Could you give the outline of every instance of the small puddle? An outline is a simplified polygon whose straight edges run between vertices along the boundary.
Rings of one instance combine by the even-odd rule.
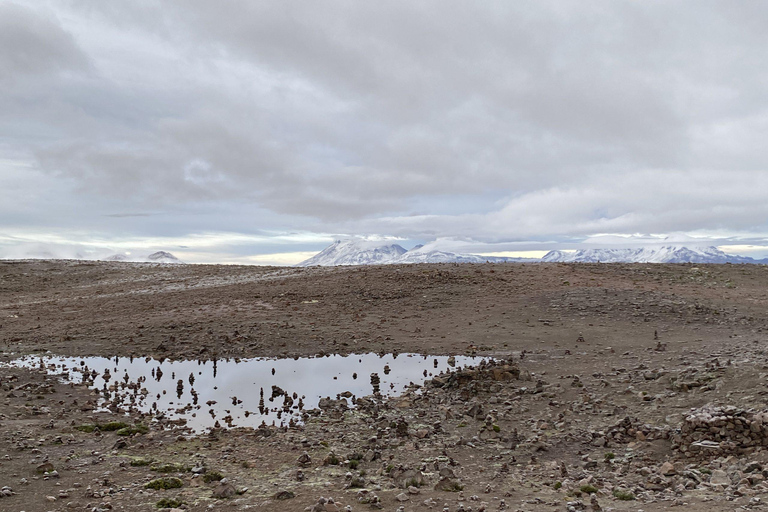
[[[349,405],[353,408],[354,398],[373,394],[375,384],[383,396],[397,396],[411,384],[422,384],[428,377],[464,366],[476,366],[484,358],[460,356],[427,356],[414,354],[382,355],[370,353],[346,356],[330,355],[325,357],[278,359],[262,358],[197,361],[193,360],[158,360],[151,358],[26,356],[11,362],[14,367],[40,368],[71,382],[83,384],[102,393],[98,405],[101,410],[130,410],[155,414],[163,413],[170,419],[186,419],[186,426],[197,432],[216,426],[227,427],[258,427],[261,423],[280,425],[301,421],[303,410],[316,408],[321,398],[349,397]]]

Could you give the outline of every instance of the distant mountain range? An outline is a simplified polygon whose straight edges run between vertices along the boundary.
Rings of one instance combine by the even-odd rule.
[[[430,263],[475,263],[521,261],[539,261],[535,259],[495,257],[452,252],[440,249],[436,244],[419,245],[410,250],[406,250],[400,245],[385,241],[349,240],[337,240],[316,255],[298,264],[299,267],[320,266],[364,265],[399,264]]]
[[[114,254],[102,259],[105,261],[140,262],[157,263],[164,263],[181,264],[183,262],[170,252],[162,251],[158,251],[146,256],[138,256],[128,255],[124,253],[120,253]]]
[[[574,252],[551,251],[542,258],[541,262],[569,262],[638,263],[741,263],[764,264],[768,263],[768,259],[758,260],[748,257],[728,254],[712,246],[706,247],[693,247],[674,245],[664,245],[656,247],[628,248],[606,248],[578,250]]]
[[[542,259],[523,258],[495,257],[446,251],[435,243],[420,245],[408,250],[397,244],[386,241],[337,240],[315,256],[298,264],[303,267],[315,266],[366,265],[430,263],[474,263],[497,262],[550,262],[623,263],[735,263],[768,264],[768,259],[757,260],[752,258],[728,254],[712,246],[708,247],[675,245],[652,246],[639,248],[598,248],[573,251],[550,251]]]
[[[91,253],[76,251],[59,251],[47,249],[41,250],[37,250],[33,247],[23,251],[19,251],[14,254],[8,255],[3,255],[1,259],[13,259],[26,260],[30,259],[63,260],[103,261],[120,262],[145,263],[180,264],[185,263],[171,253],[166,251],[157,251],[150,254],[144,253],[116,253],[110,254],[105,250],[100,251],[100,253]]]

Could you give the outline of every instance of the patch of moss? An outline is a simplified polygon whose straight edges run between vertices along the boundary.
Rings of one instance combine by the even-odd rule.
[[[497,433],[501,432],[499,431],[501,430],[499,425],[494,424],[492,427],[493,431]]]
[[[579,489],[582,493],[591,494],[598,492],[597,488],[591,485],[587,484],[588,485],[582,485]]]
[[[365,481],[364,479],[359,477],[354,477],[356,478],[353,478],[349,485],[349,488],[364,488],[365,486]]]
[[[220,472],[214,471],[207,471],[203,476],[203,480],[205,483],[209,483],[222,480],[224,478],[222,474]]]
[[[148,466],[153,462],[151,459],[143,458],[135,458],[130,461],[130,465],[135,467],[139,467]]]
[[[558,489],[562,488],[562,482],[558,481],[556,483],[555,481],[554,488],[556,490],[560,490]]]
[[[100,431],[116,431],[121,429],[130,427],[129,423],[117,421],[112,421],[114,422],[109,422],[99,426]]]
[[[635,495],[630,491],[624,491],[616,489],[613,492],[614,497],[622,501],[631,501],[636,499]]]
[[[615,459],[615,454],[612,452],[606,452],[604,455],[604,457],[605,461],[609,461]]]
[[[423,481],[420,480],[415,478],[408,479],[405,483],[406,488],[411,487],[420,487],[424,485]]]
[[[145,434],[149,431],[148,427],[142,424],[135,424],[137,425],[130,426],[117,430],[116,434],[120,436],[130,436],[136,434]]]
[[[180,507],[185,503],[180,500],[173,498],[163,498],[156,503],[156,507],[160,509],[167,508],[176,508]]]
[[[163,478],[155,479],[147,483],[144,487],[149,489],[160,490],[164,490],[176,488],[180,488],[183,486],[183,482],[181,479],[174,477],[165,477]]]
[[[74,429],[83,432],[87,433],[91,433],[95,431],[97,427],[96,425],[90,424],[85,424],[83,425],[79,425],[74,427]]]
[[[162,473],[181,473],[186,472],[191,469],[180,464],[172,463],[167,463],[165,464],[157,465],[151,467],[151,470]]]

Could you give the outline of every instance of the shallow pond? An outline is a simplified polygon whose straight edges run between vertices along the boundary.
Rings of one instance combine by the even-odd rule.
[[[433,375],[463,366],[473,366],[480,363],[481,358],[418,355],[414,354],[380,355],[370,353],[344,356],[332,355],[323,357],[280,359],[258,358],[208,361],[131,358],[28,356],[15,360],[11,364],[18,367],[40,368],[75,383],[83,382],[102,393],[99,405],[102,409],[131,410],[157,414],[163,413],[170,419],[185,419],[187,426],[198,432],[214,426],[257,426],[264,422],[268,424],[287,424],[291,421],[301,421],[302,410],[317,408],[320,398],[352,395],[349,401],[352,407],[353,398],[373,394],[377,375],[379,392],[386,397],[399,394],[411,383],[420,384]]]

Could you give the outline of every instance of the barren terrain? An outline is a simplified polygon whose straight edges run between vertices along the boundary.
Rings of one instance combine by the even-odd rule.
[[[0,261],[0,510],[33,512],[55,510],[158,510],[158,505],[193,510],[434,510],[664,510],[676,505],[685,510],[763,509],[768,489],[768,424],[759,413],[766,408],[768,267],[758,265],[454,264],[333,268],[282,268],[49,261]],[[392,400],[372,396],[330,400],[292,428],[219,429],[197,436],[159,415],[98,411],[100,393],[49,374],[8,364],[21,355],[123,356],[203,360],[260,357],[293,357],[370,352],[490,356],[494,362],[439,377]],[[147,484],[162,477],[166,488],[152,490]],[[111,429],[109,422],[124,422],[128,430]]]

